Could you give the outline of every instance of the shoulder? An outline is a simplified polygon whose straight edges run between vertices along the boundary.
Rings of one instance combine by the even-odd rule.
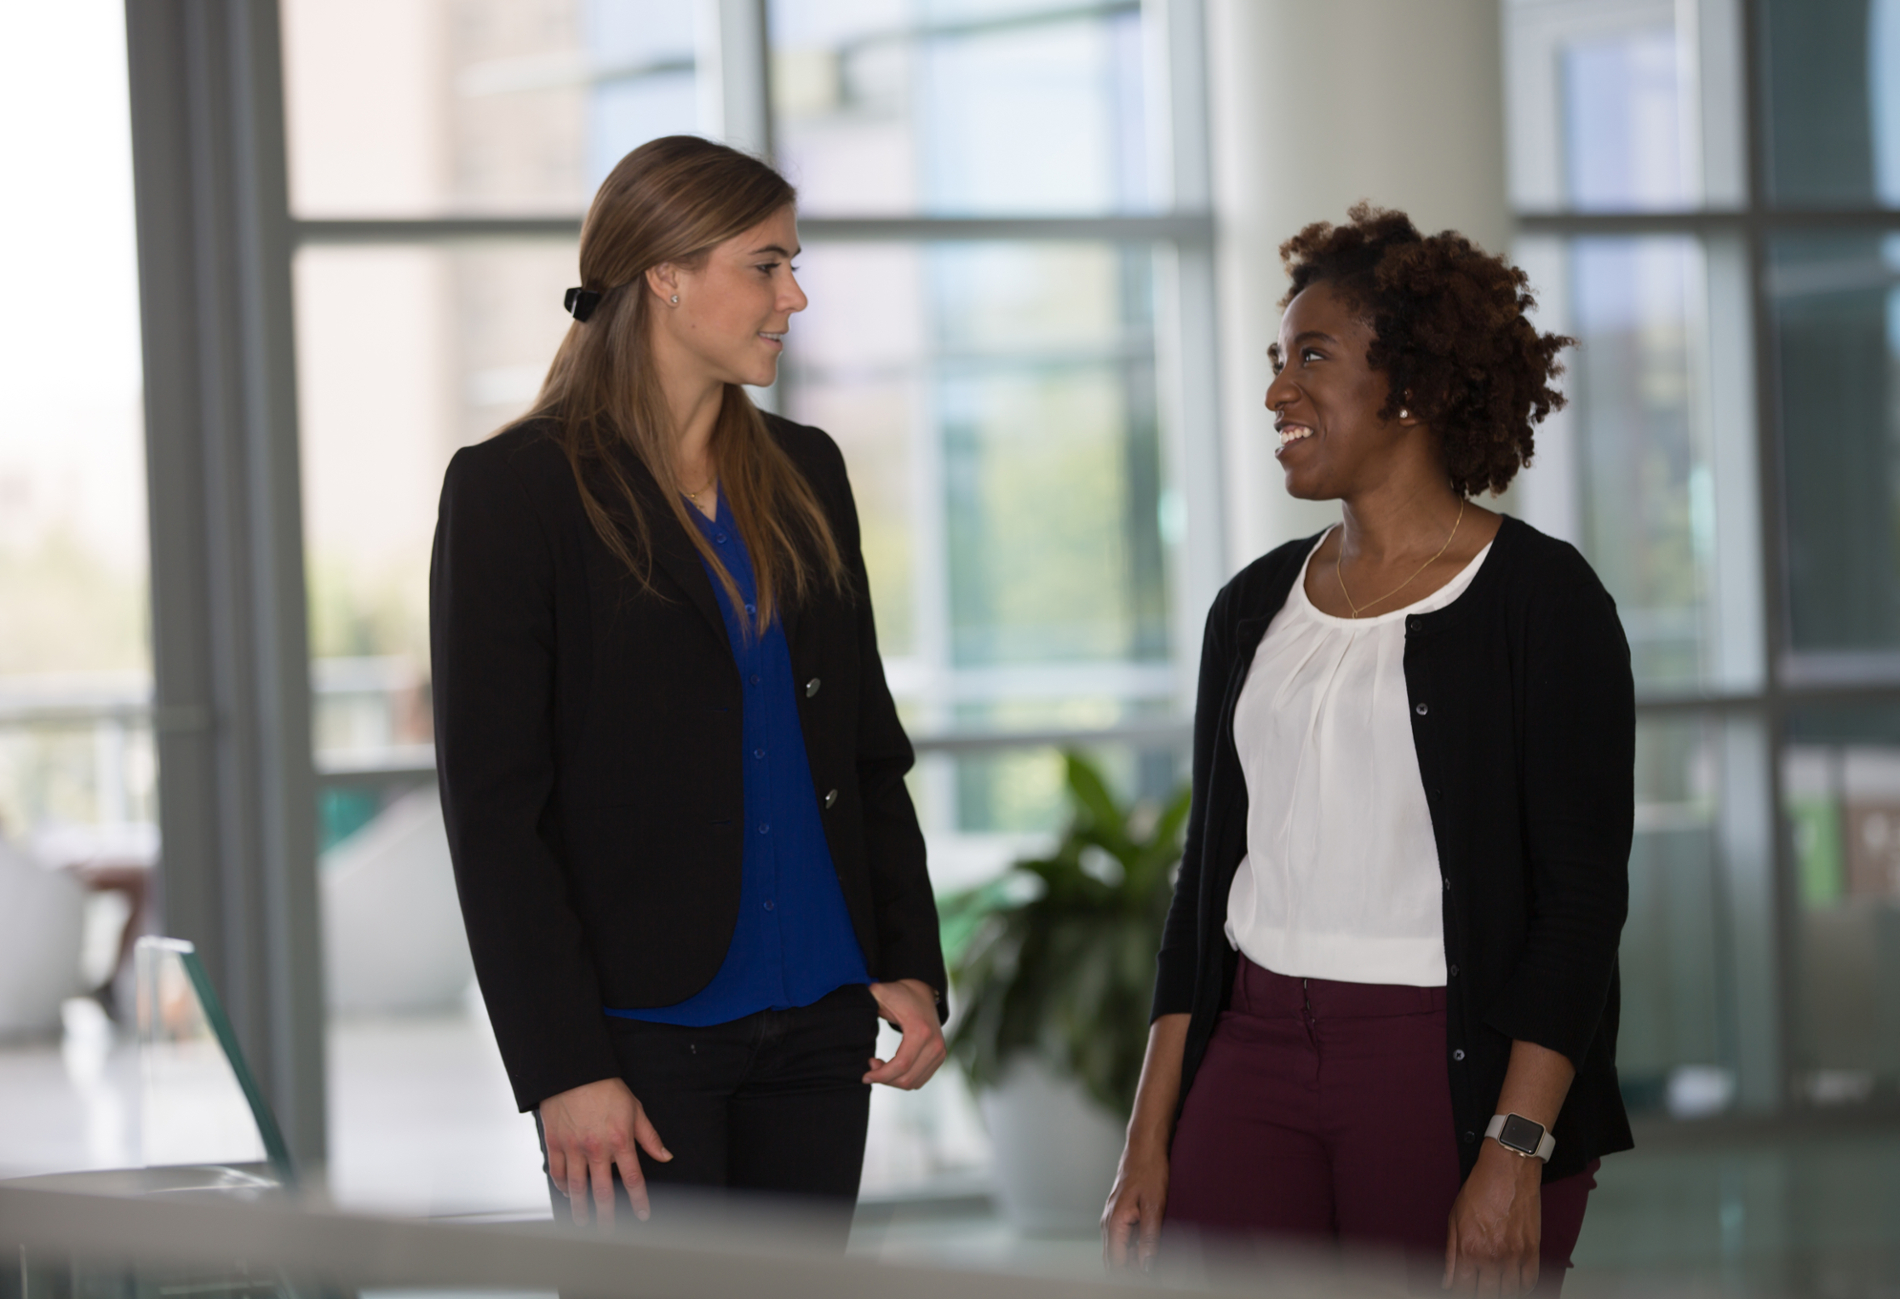
[[[1210,618],[1227,627],[1242,620],[1272,615],[1282,605],[1308,554],[1324,534],[1323,530],[1310,536],[1288,541],[1254,560],[1231,579],[1217,595]]]
[[[572,491],[572,471],[555,422],[549,419],[524,420],[505,428],[485,440],[459,449],[451,459],[444,488],[459,493],[524,493],[537,499],[551,492]]]
[[[1591,565],[1574,545],[1545,533],[1507,514],[1493,543],[1493,556],[1500,560],[1499,569],[1513,598],[1526,599],[1567,591],[1590,598],[1611,599]]]
[[[815,481],[844,478],[846,470],[841,450],[833,439],[821,429],[798,423],[772,412],[761,411],[767,432],[801,471]]]

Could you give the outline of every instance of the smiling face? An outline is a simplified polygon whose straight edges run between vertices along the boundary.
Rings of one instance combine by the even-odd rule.
[[[1398,467],[1401,449],[1423,432],[1414,418],[1384,420],[1378,415],[1390,392],[1386,374],[1369,366],[1366,356],[1375,338],[1370,322],[1324,280],[1301,291],[1286,308],[1278,340],[1268,351],[1276,374],[1265,396],[1280,444],[1274,452],[1283,467],[1286,489],[1295,498],[1320,500],[1350,497],[1375,486]]]
[[[792,260],[799,250],[794,209],[788,205],[751,229],[714,247],[698,268],[666,265],[648,271],[648,289],[659,297],[654,306],[655,328],[663,338],[659,353],[673,364],[685,364],[705,381],[768,387],[775,379],[791,314],[803,310],[809,301],[796,282]]]

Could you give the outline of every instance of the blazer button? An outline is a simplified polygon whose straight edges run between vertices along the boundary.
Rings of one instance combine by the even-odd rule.
[[[835,805],[838,797],[838,792],[835,788],[825,794],[823,801],[824,808],[828,810]]]
[[[1462,1062],[1465,1058],[1465,1053],[1462,1048],[1453,1050],[1452,1054],[1453,1060]]]
[[[1455,964],[1449,965],[1448,973],[1449,977],[1456,978],[1459,973],[1459,967]]]
[[[1429,713],[1428,704],[1421,702],[1415,705],[1415,713],[1420,716],[1425,716]]]
[[[819,692],[822,683],[819,678],[814,677],[807,682],[805,688],[805,694],[807,698],[813,697]]]

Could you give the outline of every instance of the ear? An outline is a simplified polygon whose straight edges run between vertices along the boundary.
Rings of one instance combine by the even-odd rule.
[[[679,293],[679,268],[671,263],[663,263],[646,270],[645,277],[649,290],[661,299],[664,306]]]

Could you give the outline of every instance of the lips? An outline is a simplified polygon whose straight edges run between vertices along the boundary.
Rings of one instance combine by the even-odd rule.
[[[1280,437],[1280,445],[1282,449],[1296,442],[1312,436],[1314,431],[1311,427],[1303,424],[1289,422],[1276,427]]]
[[[782,346],[787,334],[783,331],[777,332],[759,331],[759,337],[770,343]]]

